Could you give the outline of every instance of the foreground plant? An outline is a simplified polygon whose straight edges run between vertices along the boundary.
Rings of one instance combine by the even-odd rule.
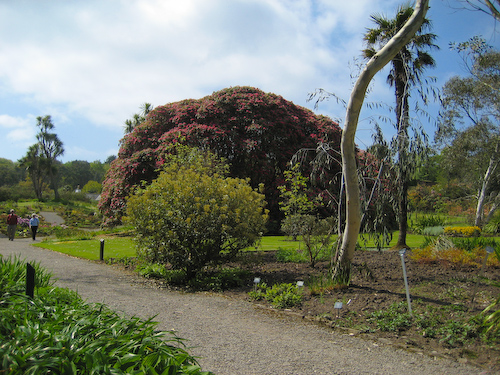
[[[53,373],[60,374],[210,374],[201,370],[194,358],[188,354],[182,340],[172,333],[156,331],[157,323],[150,320],[144,321],[138,318],[123,318],[103,305],[86,305],[75,292],[65,289],[45,286],[38,288],[36,297],[31,299],[18,292],[17,288],[3,288],[0,297],[0,373],[21,374]],[[16,271],[20,262],[15,262],[16,267],[5,267]],[[20,276],[13,271],[13,278]],[[15,283],[4,283],[3,285],[15,285]]]

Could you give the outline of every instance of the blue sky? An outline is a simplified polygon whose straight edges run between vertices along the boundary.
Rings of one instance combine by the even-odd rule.
[[[188,98],[200,98],[227,87],[241,85],[253,86],[279,95],[295,103],[331,117],[343,119],[346,111],[333,100],[323,102],[316,111],[313,102],[307,102],[308,94],[320,87],[347,100],[353,84],[351,76],[356,74],[355,61],[363,47],[362,37],[367,27],[371,27],[370,14],[379,13],[392,17],[401,1],[385,0],[182,0],[91,0],[81,1],[45,0],[0,1],[0,157],[15,160],[24,156],[29,146],[35,142],[37,116],[52,115],[55,130],[66,147],[62,162],[74,160],[103,161],[110,155],[117,154],[125,120],[138,111],[142,103],[149,102],[156,106]],[[455,9],[461,4],[453,0],[430,0],[429,16],[441,50],[432,52],[438,66],[427,73],[437,78],[436,87],[441,87],[451,76],[464,74],[458,54],[448,49],[449,42],[462,42],[475,35],[482,35],[490,45],[500,48],[499,36],[492,18],[481,13]],[[394,102],[392,90],[385,83],[386,72],[381,72],[375,78],[368,101],[390,104]],[[372,126],[367,117],[386,114],[383,110],[367,111],[361,113],[357,141],[362,149],[371,143]],[[422,117],[421,122],[429,134],[433,134],[434,128]],[[439,106],[433,105],[428,109],[432,117],[436,115]],[[393,129],[387,124],[383,130],[389,138]]]

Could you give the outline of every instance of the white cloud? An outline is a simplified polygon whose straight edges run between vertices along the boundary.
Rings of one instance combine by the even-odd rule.
[[[346,58],[350,58],[350,53],[340,56],[330,44],[336,24],[346,25],[349,30],[364,13],[366,2],[361,1],[349,6],[323,2],[314,10],[311,1],[205,1],[199,0],[177,1],[142,0],[125,5],[121,2],[98,2],[74,3],[56,2],[50,6],[28,1],[35,8],[22,17],[17,17],[27,8],[3,6],[10,12],[2,21],[11,26],[14,37],[4,38],[0,45],[0,65],[5,66],[0,75],[17,93],[33,95],[34,100],[42,104],[58,103],[98,124],[120,126],[130,111],[144,101],[153,101],[157,104],[210,93],[201,91],[200,87],[221,88],[226,85],[250,84],[278,91],[285,95],[290,92],[296,98],[300,95],[307,96],[302,85],[308,81],[313,82],[319,77],[325,78],[325,71],[346,73]],[[337,39],[342,44],[349,45],[350,35]],[[54,27],[60,23],[62,28]]]
[[[306,105],[307,94],[321,87],[347,99],[352,85],[350,64],[363,47],[362,35],[370,24],[369,16],[375,12],[391,15],[401,0],[360,0],[342,1],[320,0],[122,0],[52,1],[21,0],[0,3],[0,115],[29,119],[30,138],[35,134],[34,112],[38,115],[52,114],[57,128],[65,135],[66,155],[73,155],[113,150],[119,139],[108,140],[109,145],[83,145],[82,131],[99,134],[101,138],[116,137],[122,130],[123,122],[138,110],[140,103],[149,102],[158,105],[187,98],[199,98],[228,86],[249,85],[279,94],[300,105]],[[335,117],[343,117],[343,111],[325,102],[320,111]],[[13,139],[28,137],[19,125],[9,136]],[[377,95],[386,95],[388,90],[376,90]]]
[[[2,132],[5,136],[5,140],[12,142],[21,142],[32,141],[35,137],[35,133],[33,124],[34,119],[32,116],[25,118],[18,117],[14,117],[7,115],[0,115],[0,126],[3,130]]]

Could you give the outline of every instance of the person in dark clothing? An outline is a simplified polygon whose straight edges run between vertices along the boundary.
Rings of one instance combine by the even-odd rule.
[[[34,240],[36,239],[36,235],[38,228],[39,224],[39,220],[37,215],[35,214],[34,213],[30,219],[29,224],[32,234],[32,239]]]
[[[16,233],[17,225],[18,218],[13,209],[11,209],[9,214],[7,218],[7,227],[8,237],[10,241],[13,241]]]

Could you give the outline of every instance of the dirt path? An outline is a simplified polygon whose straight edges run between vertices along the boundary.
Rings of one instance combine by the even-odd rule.
[[[180,293],[152,288],[135,275],[105,265],[71,257],[51,251],[30,246],[31,240],[19,238],[12,242],[0,237],[0,255],[17,255],[28,261],[36,261],[53,273],[58,280],[55,285],[76,290],[86,301],[104,303],[116,311],[145,318],[154,317],[161,330],[174,330],[186,340],[192,354],[200,357],[199,361],[203,369],[212,371],[219,375],[272,374],[415,374],[488,374],[467,365],[406,352],[381,343],[339,334],[304,321],[267,312],[257,308],[250,303],[228,299],[217,295],[201,293],[192,294]]]

